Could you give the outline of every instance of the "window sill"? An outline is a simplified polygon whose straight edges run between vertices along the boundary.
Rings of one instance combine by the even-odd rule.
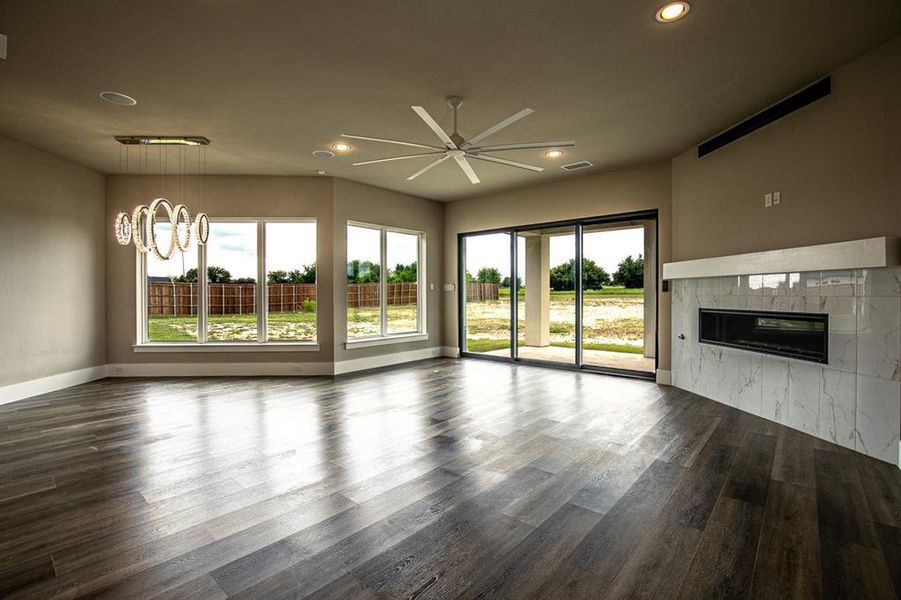
[[[352,349],[395,344],[408,342],[423,341],[428,340],[428,333],[412,333],[410,334],[401,334],[383,337],[365,338],[350,340],[345,343],[345,349]]]
[[[196,352],[317,352],[320,348],[318,342],[279,342],[259,343],[255,342],[237,343],[203,343],[205,344],[187,342],[183,343],[151,343],[133,345],[133,352],[138,353],[173,353]]]

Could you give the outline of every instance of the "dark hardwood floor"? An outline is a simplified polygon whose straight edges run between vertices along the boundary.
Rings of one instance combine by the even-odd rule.
[[[0,407],[0,598],[96,597],[101,598],[569,598],[895,598],[901,593],[901,472],[894,467],[688,393],[642,381],[472,360],[440,360],[339,378],[241,378],[104,380]]]

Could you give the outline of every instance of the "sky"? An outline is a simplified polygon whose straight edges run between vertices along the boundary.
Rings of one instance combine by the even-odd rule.
[[[207,253],[207,265],[222,267],[229,271],[233,278],[248,277],[257,278],[256,239],[256,223],[219,223],[211,222]],[[277,270],[291,271],[316,262],[316,223],[268,222],[266,226],[266,242],[267,272]],[[380,232],[376,229],[348,226],[348,260],[369,260],[378,264],[380,252]],[[161,261],[148,254],[148,276],[176,277],[197,266],[196,244],[192,242],[191,249],[186,253],[175,252],[169,261]],[[411,264],[418,259],[418,235],[388,231],[387,236],[387,262],[390,268],[397,264]],[[159,245],[169,244],[169,224],[158,224],[156,229]]]
[[[226,268],[234,278],[245,277],[256,278],[256,223],[219,223],[211,222],[207,253],[208,265]],[[316,261],[316,223],[271,222],[266,224],[266,271],[299,269]],[[593,232],[584,235],[584,255],[612,274],[622,259],[629,255],[636,257],[643,253],[643,228]],[[498,268],[503,276],[509,276],[509,238],[503,233],[467,237],[467,270],[474,275],[481,267],[490,266]],[[379,230],[349,226],[347,241],[348,260],[358,259],[379,262]],[[196,244],[194,240],[188,253],[175,252],[169,261],[161,261],[148,254],[148,275],[153,276],[177,276],[197,265]],[[388,231],[387,265],[410,264],[417,258],[417,235]],[[550,237],[550,263],[552,267],[574,258],[574,235],[563,235]],[[164,247],[169,241],[169,224],[157,224],[157,242]],[[518,253],[524,257],[525,241],[520,236]],[[518,271],[524,277],[524,262],[521,258]]]
[[[211,222],[207,253],[207,265],[222,267],[229,271],[233,278],[246,277],[257,278],[256,237],[256,223],[219,223]],[[303,223],[271,222],[266,224],[266,271],[280,270],[289,271],[301,268],[305,265],[316,263],[316,224],[311,222]],[[177,276],[197,265],[196,241],[192,240],[190,251],[183,254],[177,251],[169,261],[160,261],[152,255],[148,255],[148,276]],[[162,246],[168,243],[169,224],[157,224],[157,238]]]
[[[644,235],[643,228],[608,231],[585,232],[583,242],[583,256],[592,260],[612,275],[617,269],[620,262],[629,255],[636,257],[644,253]],[[494,267],[499,269],[502,276],[509,276],[509,239],[506,234],[488,234],[466,237],[466,269],[474,276],[482,267]],[[574,258],[575,235],[561,235],[550,237],[550,266],[553,267]],[[518,251],[520,258],[517,271],[520,277],[524,277],[525,238],[518,237]]]

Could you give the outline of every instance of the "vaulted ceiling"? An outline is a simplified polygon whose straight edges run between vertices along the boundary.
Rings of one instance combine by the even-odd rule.
[[[0,62],[0,132],[106,173],[122,172],[116,134],[187,134],[208,136],[207,173],[227,174],[311,175],[321,169],[332,175],[439,200],[455,199],[572,176],[559,165],[589,159],[600,170],[671,157],[901,32],[901,4],[896,0],[804,0],[692,1],[692,9],[685,19],[663,26],[653,16],[662,3],[637,0],[457,0],[451,3],[428,0],[315,0],[288,2],[249,0],[81,0],[77,2],[11,0],[0,3],[0,32],[9,35],[8,59]],[[422,104],[449,131],[453,115],[443,99],[450,94],[466,97],[460,115],[461,134],[471,136],[527,106],[537,112],[490,138],[492,144],[572,138],[577,144],[557,160],[548,159],[542,150],[507,151],[497,155],[547,167],[541,174],[480,162],[474,165],[483,183],[473,186],[450,160],[410,183],[406,177],[428,163],[426,158],[354,168],[351,162],[408,153],[401,147],[354,140],[352,152],[318,160],[310,152],[333,145],[343,132],[437,144],[438,140],[409,107]],[[131,109],[104,103],[97,96],[103,90],[121,91],[139,100]]]

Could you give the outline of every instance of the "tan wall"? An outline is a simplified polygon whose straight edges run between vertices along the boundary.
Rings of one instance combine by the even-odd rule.
[[[901,37],[834,71],[831,95],[699,160],[694,147],[673,160],[673,259],[680,260],[832,242],[889,234],[901,236]],[[764,209],[764,193],[781,190],[782,205]]]
[[[0,385],[6,385],[103,364],[105,360],[105,278],[103,234],[104,176],[6,137],[0,137]]]
[[[641,210],[659,209],[659,258],[661,263],[671,259],[671,169],[669,161],[617,171],[597,174],[538,186],[448,203],[445,212],[445,247],[447,251],[444,263],[444,283],[457,283],[457,233],[493,228],[624,213]],[[659,302],[659,369],[670,369],[670,305],[669,294],[661,291]],[[444,323],[445,345],[458,346],[457,291],[444,293]]]
[[[333,357],[332,304],[333,289],[331,277],[318,277],[318,301],[317,307],[319,352],[173,353],[150,354],[133,352],[136,334],[135,270],[136,266],[134,246],[120,247],[112,237],[112,224],[118,211],[131,211],[135,205],[162,195],[173,200],[180,198],[175,177],[169,177],[170,189],[163,190],[160,177],[112,175],[107,178],[106,216],[103,221],[108,257],[108,362],[113,363],[138,363],[142,362],[179,363],[221,362],[227,363],[262,362],[331,362]],[[202,209],[212,217],[311,217],[317,219],[317,263],[318,273],[332,273],[332,182],[330,178],[309,177],[231,176],[206,176],[201,189],[201,177],[187,177],[185,187],[188,191],[184,202],[194,214]]]
[[[335,361],[349,360],[385,354],[442,346],[442,315],[441,276],[444,257],[443,239],[444,229],[444,207],[441,203],[340,179],[334,179],[335,214],[334,251],[335,305],[334,337],[336,341]],[[345,227],[348,220],[372,224],[417,230],[426,233],[426,308],[428,340],[424,341],[365,348],[346,349],[344,345],[346,341],[346,231]]]

